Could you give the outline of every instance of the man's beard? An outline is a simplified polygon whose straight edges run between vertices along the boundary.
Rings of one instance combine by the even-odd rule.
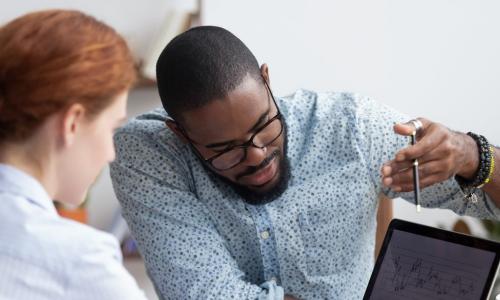
[[[290,177],[290,164],[286,152],[286,144],[284,144],[283,150],[283,154],[278,150],[272,153],[269,157],[264,160],[264,162],[269,161],[265,164],[261,164],[253,173],[267,166],[273,159],[275,156],[279,161],[279,176],[278,180],[272,188],[266,191],[261,192],[233,182],[225,178],[222,179],[239,195],[248,203],[254,205],[262,205],[271,202],[279,197],[287,189]]]
[[[289,180],[291,176],[290,163],[287,154],[287,127],[284,119],[282,119],[283,125],[283,133],[284,138],[283,145],[283,151],[275,150],[258,166],[249,168],[244,172],[236,177],[236,178],[253,174],[266,167],[275,159],[278,159],[279,167],[278,175],[279,175],[278,180],[272,188],[266,191],[258,191],[243,185],[238,184],[224,177],[210,169],[204,164],[205,169],[216,175],[221,180],[233,189],[246,202],[253,205],[262,205],[271,202],[281,196],[288,186]]]

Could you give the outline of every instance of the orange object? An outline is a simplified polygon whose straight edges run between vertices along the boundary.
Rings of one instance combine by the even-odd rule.
[[[87,224],[88,220],[88,213],[86,209],[85,208],[81,208],[69,209],[59,207],[57,210],[58,214],[62,217],[74,220],[75,221],[85,224]]]

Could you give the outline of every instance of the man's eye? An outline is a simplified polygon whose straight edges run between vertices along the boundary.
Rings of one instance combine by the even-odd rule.
[[[216,148],[212,148],[213,151],[218,153],[226,151],[234,146],[231,144],[229,144],[229,145],[221,147]]]
[[[270,119],[270,118],[269,114],[267,114],[265,119],[260,123],[262,124],[258,127],[260,131],[261,129],[262,131],[262,127],[263,128],[266,123],[267,125],[267,123]]]

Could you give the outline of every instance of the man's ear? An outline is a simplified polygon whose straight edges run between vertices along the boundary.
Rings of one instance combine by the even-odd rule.
[[[184,143],[188,143],[188,141],[185,136],[181,131],[178,124],[174,121],[169,119],[168,118],[165,122],[169,129]]]
[[[262,64],[260,68],[261,74],[266,81],[269,86],[270,86],[269,71],[268,65],[264,63],[265,64]]]
[[[84,120],[85,114],[85,108],[80,103],[76,103],[69,106],[66,110],[62,112],[61,121],[61,133],[62,139],[64,146],[71,146],[75,141],[77,137],[77,133],[80,129]]]

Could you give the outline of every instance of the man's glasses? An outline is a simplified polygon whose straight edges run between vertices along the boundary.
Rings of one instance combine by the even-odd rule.
[[[233,146],[207,159],[204,159],[197,149],[191,144],[198,155],[201,158],[215,169],[221,171],[229,170],[235,167],[246,159],[249,146],[250,147],[255,147],[260,149],[264,149],[278,139],[283,131],[282,117],[273,95],[266,81],[264,81],[268,92],[268,96],[270,95],[277,110],[277,114],[256,131],[250,138],[249,140],[242,144]],[[186,134],[182,129],[184,135],[189,141],[190,143],[194,143]]]
[[[240,145],[234,146],[204,161],[210,164],[217,170],[222,171],[230,169],[236,166],[245,160],[246,158],[249,147],[255,147],[261,149],[263,149],[274,142],[281,134],[283,130],[282,122],[280,112],[276,116],[271,119],[256,132],[252,136],[248,141]]]

